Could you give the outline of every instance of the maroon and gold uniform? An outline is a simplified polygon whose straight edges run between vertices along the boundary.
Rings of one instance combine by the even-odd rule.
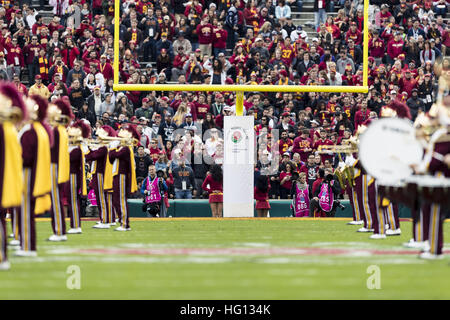
[[[21,153],[22,153],[20,144],[17,138],[18,134],[13,124],[7,119],[1,119],[0,122],[0,270],[5,270],[9,269],[9,264],[7,254],[6,213],[8,209],[20,207],[22,200],[23,183],[22,178],[23,167]],[[5,93],[5,85],[0,86],[0,92],[2,95],[2,100],[0,107],[3,111],[13,111],[8,102],[11,102],[12,107],[20,109],[22,113],[22,120],[25,116],[26,108],[18,92],[13,85],[6,85],[7,89]],[[12,181],[15,183],[10,183]]]
[[[85,161],[86,153],[81,146],[69,146],[70,158],[70,177],[65,186],[65,193],[68,199],[68,212],[70,219],[70,224],[71,228],[67,233],[81,233],[80,201],[81,196],[87,196],[86,174],[85,169]],[[87,124],[82,120],[78,120],[72,127],[81,129],[82,138],[89,138],[91,129],[89,124]]]
[[[109,151],[109,157],[110,161],[113,165],[113,205],[116,212],[120,218],[121,226],[115,230],[119,231],[126,231],[130,230],[128,210],[127,197],[128,195],[137,191],[137,187],[134,155],[133,146],[123,146]],[[129,131],[135,139],[140,140],[139,135],[135,129],[135,128],[130,125],[123,125],[118,135],[121,136],[121,132],[125,131]]]
[[[20,250],[16,251],[16,255],[23,256],[36,256],[36,239],[35,216],[44,213],[50,209],[51,205],[49,194],[51,190],[50,159],[51,159],[50,148],[53,140],[51,128],[43,121],[47,115],[47,101],[38,96],[31,96],[32,105],[36,104],[38,108],[37,114],[32,122],[24,126],[19,133],[19,138],[22,148],[23,174],[23,195],[21,207],[16,217],[19,225]]]
[[[65,125],[58,121],[53,121],[53,132],[54,142],[51,151],[51,178],[52,184],[51,199],[52,203],[51,210],[51,223],[54,237],[50,237],[49,240],[54,241],[52,240],[58,241],[65,240],[66,229],[65,218],[62,196],[64,192],[64,186],[70,177],[70,160],[68,140],[68,136]],[[58,111],[66,120],[66,125],[68,125],[73,116],[71,107],[66,100],[58,99],[50,106],[51,110],[60,110]]]

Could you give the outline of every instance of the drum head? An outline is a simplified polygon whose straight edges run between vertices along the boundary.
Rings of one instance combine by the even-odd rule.
[[[395,183],[412,175],[413,171],[410,166],[419,164],[423,156],[423,150],[421,145],[415,136],[415,130],[412,124],[409,120],[396,118],[387,118],[373,121],[360,137],[359,157],[363,166],[368,173],[378,179],[380,183]]]

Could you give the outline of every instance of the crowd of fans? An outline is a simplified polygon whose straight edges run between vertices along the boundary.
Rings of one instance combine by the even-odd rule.
[[[87,119],[94,129],[106,124],[118,129],[124,121],[134,123],[141,134],[141,144],[136,153],[137,175],[140,182],[147,176],[148,165],[153,162],[158,170],[163,171],[169,188],[169,197],[185,198],[205,196],[201,186],[211,164],[223,162],[223,116],[235,114],[235,97],[233,92],[113,92],[113,78],[114,0],[50,0],[54,16],[48,24],[44,23],[42,12],[25,2],[1,1],[0,16],[0,77],[14,82],[23,94],[38,94],[50,99],[67,96],[77,117]],[[309,37],[304,25],[295,25],[293,12],[301,12],[305,4],[303,0],[225,0],[219,1],[137,0],[121,2],[119,69],[120,82],[135,84],[171,83],[184,84],[237,84],[312,85],[362,85],[363,75],[363,0],[314,0],[315,21],[310,23],[317,33],[316,37]],[[264,168],[268,162],[279,157],[279,167],[269,175],[271,198],[289,198],[292,172],[305,172],[311,188],[319,176],[319,169],[331,170],[338,165],[335,157],[315,153],[320,145],[340,144],[368,120],[379,116],[381,108],[395,98],[408,104],[413,120],[420,111],[427,111],[435,98],[436,82],[434,67],[450,51],[450,25],[446,22],[449,0],[385,1],[371,0],[369,23],[369,94],[330,93],[246,93],[244,114],[255,116],[255,133],[264,148],[259,147],[257,170]],[[190,191],[177,193],[182,183]],[[195,156],[209,160],[196,163]]]

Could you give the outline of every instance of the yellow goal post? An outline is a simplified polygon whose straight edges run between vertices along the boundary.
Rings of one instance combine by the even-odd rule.
[[[227,91],[236,92],[237,103],[236,106],[236,115],[242,115],[243,92],[248,92],[327,92],[342,93],[368,93],[368,47],[369,21],[368,17],[369,11],[369,0],[364,0],[364,16],[363,39],[363,86],[321,86],[315,85],[311,86],[305,85],[216,85],[199,84],[197,85],[189,84],[129,84],[119,83],[119,34],[120,16],[120,0],[115,0],[114,31],[114,59],[113,66],[114,72],[113,91],[205,91],[209,92],[220,91]]]

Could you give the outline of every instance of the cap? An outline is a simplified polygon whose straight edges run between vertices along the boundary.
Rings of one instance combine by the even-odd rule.
[[[161,118],[161,115],[159,114],[155,114],[155,118]]]
[[[416,88],[412,89],[411,93],[412,92],[418,92],[418,90],[419,89]]]
[[[142,102],[144,103],[149,102],[149,99],[147,98],[143,98]]]
[[[185,35],[184,31],[180,30],[177,35],[178,36],[184,36]]]
[[[41,74],[40,76],[39,74],[35,76],[35,80],[42,79]]]
[[[148,119],[146,118],[142,116],[142,117],[139,118],[140,121],[144,121]]]
[[[287,70],[282,70],[278,73],[281,75],[285,77],[289,76],[288,75],[286,71]]]
[[[353,21],[349,24],[352,25],[356,25],[356,23],[357,22]]]
[[[94,90],[100,90],[100,86],[96,86],[95,85]]]
[[[161,99],[163,101],[167,101],[165,102],[169,101],[169,98],[165,96],[164,95]]]
[[[162,32],[161,35],[161,37],[167,37],[167,32]]]
[[[103,54],[99,57],[102,58],[106,58],[108,57],[104,54]]]
[[[192,114],[190,113],[188,113],[184,116],[187,117],[192,117]]]
[[[226,55],[222,52],[221,52],[217,55],[220,57],[224,56]]]
[[[260,37],[257,37],[255,40],[255,42],[262,41],[264,40]]]
[[[201,48],[200,50],[199,48],[195,50],[196,54],[197,52],[201,53]]]
[[[150,68],[153,67],[151,63],[148,63],[146,66],[146,68]]]
[[[303,31],[302,26],[298,25],[300,26],[297,26],[297,31],[302,31],[302,29]]]
[[[312,39],[313,42],[318,41],[319,41],[319,39],[315,37],[315,38]]]
[[[282,112],[282,117],[290,117],[290,113],[288,112],[284,112],[283,114]]]
[[[223,98],[223,95],[221,93],[217,93],[215,97],[217,99]]]
[[[396,90],[391,90],[390,93],[391,95],[396,94],[397,94]]]
[[[290,153],[288,152],[284,152],[283,155],[283,157],[286,156],[290,157]]]

